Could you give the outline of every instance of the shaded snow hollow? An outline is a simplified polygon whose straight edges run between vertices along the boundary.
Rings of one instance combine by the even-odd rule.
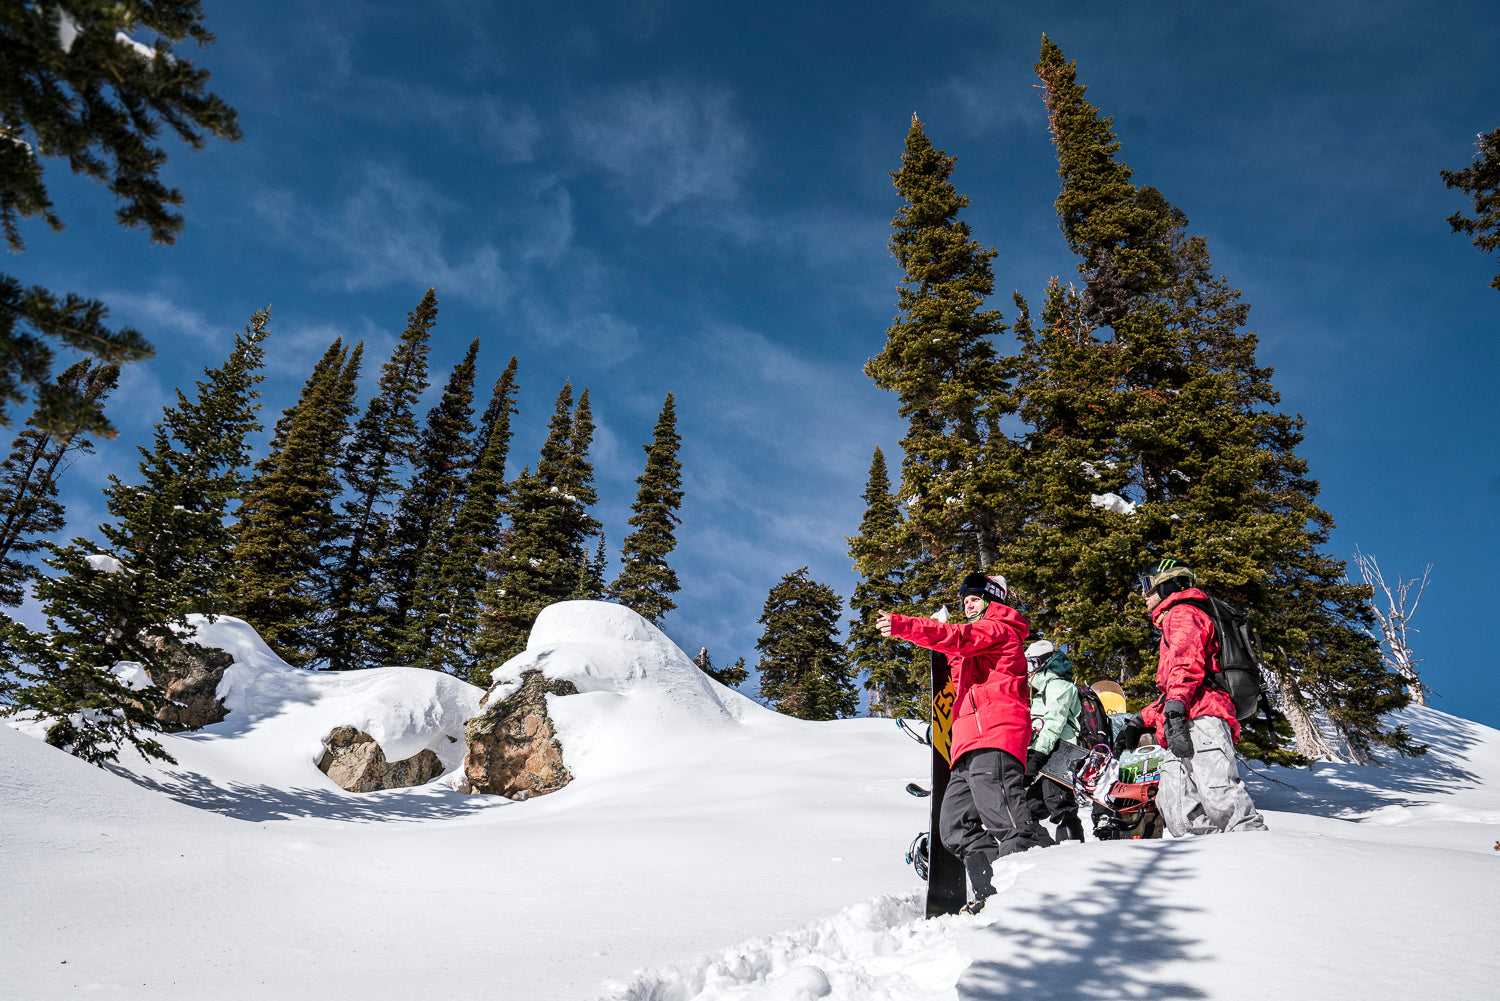
[[[1500,977],[1490,922],[1500,884],[1500,732],[1428,709],[1400,715],[1433,753],[1386,768],[1322,765],[1314,772],[1271,769],[1247,779],[1272,828],[1270,833],[1149,842],[1069,845],[1003,860],[995,876],[1001,891],[982,915],[922,920],[921,886],[901,857],[929,811],[902,788],[928,779],[929,752],[880,719],[804,722],[777,715],[705,677],[660,631],[616,605],[570,601],[545,610],[526,650],[496,673],[501,695],[528,669],[573,682],[580,694],[548,697],[574,783],[526,803],[453,792],[465,720],[476,713],[482,691],[441,673],[398,667],[334,674],[291,669],[241,621],[202,623],[198,639],[235,655],[220,691],[231,715],[200,731],[161,737],[180,765],[167,768],[123,754],[120,767],[102,771],[0,725],[0,994],[44,1001],[84,995],[140,999],[338,997],[399,1001],[422,997],[645,1001],[944,1001],[1028,998],[1487,997]],[[450,772],[424,787],[357,794],[339,789],[315,768],[324,737],[337,724],[364,728],[396,759],[431,746]],[[169,950],[143,946],[142,921]]]

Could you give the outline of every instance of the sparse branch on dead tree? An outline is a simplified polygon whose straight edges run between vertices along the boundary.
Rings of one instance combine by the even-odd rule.
[[[1432,564],[1426,566],[1420,579],[1399,578],[1394,588],[1386,583],[1375,558],[1356,549],[1353,561],[1365,585],[1372,589],[1369,605],[1380,629],[1380,635],[1365,630],[1381,644],[1382,654],[1387,664],[1405,679],[1411,699],[1417,704],[1425,706],[1429,688],[1420,680],[1416,666],[1422,661],[1414,655],[1407,636],[1419,632],[1411,624],[1431,576]],[[1383,594],[1383,604],[1376,598]]]

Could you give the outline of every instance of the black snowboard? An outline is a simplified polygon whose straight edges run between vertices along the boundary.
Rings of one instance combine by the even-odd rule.
[[[945,656],[934,651],[931,655],[931,679],[933,696],[931,710],[932,781],[929,838],[929,868],[926,904],[926,917],[959,913],[966,902],[966,874],[962,861],[943,846],[940,836],[940,811],[951,768],[949,757],[954,693]]]
[[[1070,790],[1074,790],[1074,771],[1077,764],[1088,757],[1090,752],[1079,746],[1065,740],[1059,740],[1055,748],[1042,767],[1040,775],[1064,786]]]

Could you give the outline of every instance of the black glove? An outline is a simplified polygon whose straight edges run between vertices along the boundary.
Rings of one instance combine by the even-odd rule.
[[[1114,742],[1112,750],[1117,758],[1126,751],[1134,748],[1145,730],[1139,714],[1134,714],[1127,722]]]
[[[1031,775],[1039,774],[1042,768],[1050,755],[1034,749],[1028,751],[1026,759],[1026,774]]]
[[[1168,747],[1173,755],[1181,759],[1191,758],[1194,753],[1190,724],[1183,703],[1174,700],[1164,703],[1165,734]]]

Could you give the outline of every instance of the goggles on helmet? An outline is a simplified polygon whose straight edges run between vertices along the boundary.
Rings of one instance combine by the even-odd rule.
[[[1142,593],[1148,594],[1165,581],[1176,578],[1186,578],[1186,586],[1195,586],[1196,576],[1190,568],[1182,565],[1175,559],[1163,559],[1150,565],[1138,575]]]

